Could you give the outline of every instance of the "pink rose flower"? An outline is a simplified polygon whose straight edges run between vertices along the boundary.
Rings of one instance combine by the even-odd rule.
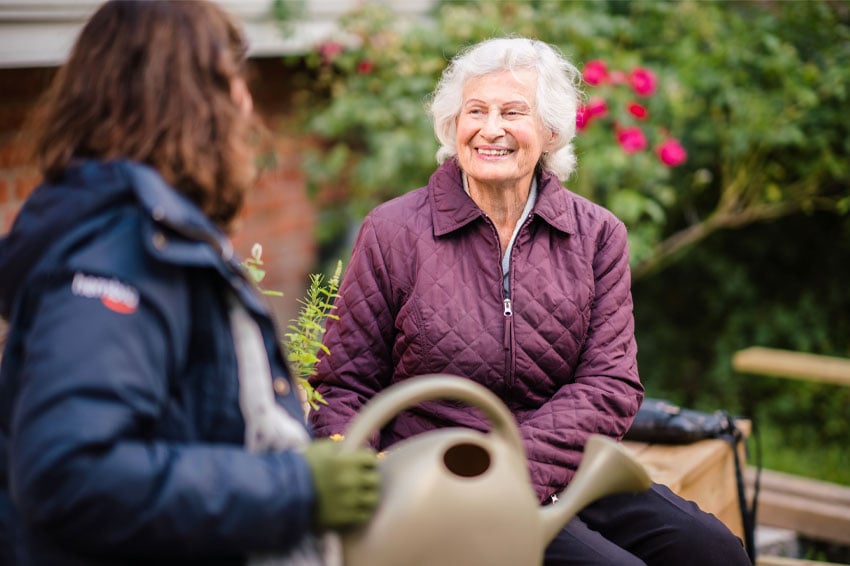
[[[599,117],[604,116],[607,112],[608,108],[605,100],[601,98],[592,98],[586,108],[590,118]]]
[[[654,93],[656,89],[657,83],[656,75],[649,69],[638,67],[631,71],[628,78],[629,83],[635,92],[641,96],[648,96]]]
[[[647,140],[642,130],[637,127],[628,127],[617,130],[617,140],[624,152],[628,154],[643,150],[647,147]]]
[[[583,131],[590,121],[590,117],[586,107],[582,105],[578,108],[576,116],[576,126],[578,131]]]
[[[606,64],[601,60],[592,60],[585,65],[583,72],[583,78],[588,84],[595,85],[603,84],[608,81],[608,72]]]
[[[646,118],[649,113],[647,108],[640,104],[634,102],[630,102],[627,106],[628,112],[638,119],[642,120]]]
[[[687,159],[687,153],[686,151],[679,141],[673,138],[670,138],[666,140],[656,148],[656,152],[660,160],[668,167],[674,167],[684,163]]]
[[[319,45],[317,50],[324,63],[329,63],[339,54],[344,50],[344,46],[337,42],[329,41]]]
[[[592,119],[603,116],[607,113],[608,108],[605,100],[601,98],[594,98],[586,105],[580,106],[577,112],[576,119],[576,125],[578,130],[581,131],[588,126]]]

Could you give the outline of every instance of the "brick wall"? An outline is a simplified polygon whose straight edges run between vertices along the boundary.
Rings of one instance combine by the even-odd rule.
[[[234,246],[240,255],[247,256],[254,243],[262,243],[264,250],[263,257],[268,274],[263,283],[264,287],[285,292],[282,299],[270,299],[283,327],[297,312],[299,298],[303,295],[309,273],[314,269],[316,248],[313,236],[316,216],[315,206],[307,197],[303,175],[300,169],[299,149],[307,141],[295,131],[295,118],[288,84],[292,73],[276,59],[252,60],[252,88],[258,113],[274,133],[277,158],[272,166],[264,171],[255,190],[250,193],[234,239]],[[29,157],[31,148],[26,129],[26,117],[46,87],[55,70],[49,69],[0,69],[0,234],[6,233],[23,201],[40,180],[38,171]]]
[[[0,233],[7,232],[22,201],[36,185],[39,179],[38,171],[28,157],[31,150],[27,133],[24,129],[26,118],[36,99],[46,87],[54,73],[52,69],[0,69]]]

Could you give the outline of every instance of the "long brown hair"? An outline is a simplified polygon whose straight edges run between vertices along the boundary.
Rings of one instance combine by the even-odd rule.
[[[72,159],[88,158],[103,159],[127,158],[151,165],[172,185],[196,203],[213,221],[226,228],[238,213],[246,191],[255,179],[254,151],[251,141],[259,126],[255,118],[245,115],[231,95],[233,81],[242,78],[247,46],[240,30],[219,7],[210,1],[112,0],[100,7],[83,28],[66,64],[59,70],[44,98],[36,122],[38,157],[46,179],[57,179]]]

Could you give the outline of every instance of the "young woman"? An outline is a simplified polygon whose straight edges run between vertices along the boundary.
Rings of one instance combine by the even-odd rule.
[[[287,564],[321,564],[333,557],[319,533],[365,522],[378,502],[378,478],[373,450],[342,456],[330,440],[312,443],[269,311],[244,272],[225,235],[254,179],[252,99],[242,74],[246,45],[238,28],[213,2],[114,1],[103,4],[83,29],[67,63],[59,70],[44,102],[38,147],[45,180],[25,203],[9,234],[0,241],[0,314],[10,323],[0,371],[0,492],[5,564],[244,564],[251,556],[267,556]]]

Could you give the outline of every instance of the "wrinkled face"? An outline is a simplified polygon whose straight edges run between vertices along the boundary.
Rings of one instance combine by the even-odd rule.
[[[460,114],[457,119],[457,154],[461,168],[467,173],[470,185],[487,186],[491,188],[506,189],[530,186],[535,167],[542,153],[550,148],[555,138],[554,133],[544,126],[536,111],[536,72],[529,70],[498,72],[471,79],[465,84]]]

